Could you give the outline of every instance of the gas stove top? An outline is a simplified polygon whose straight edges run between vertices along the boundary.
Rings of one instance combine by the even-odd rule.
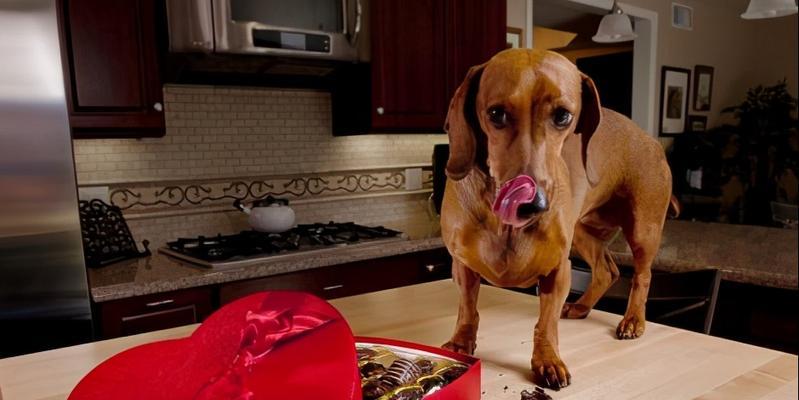
[[[325,224],[302,224],[283,233],[265,233],[254,231],[245,231],[231,235],[219,235],[211,237],[181,238],[167,243],[166,247],[158,250],[163,253],[205,267],[238,267],[255,264],[266,259],[270,260],[300,254],[313,254],[329,251],[341,246],[365,246],[395,240],[404,240],[401,232],[382,227],[367,227],[350,222],[346,223],[337,223],[332,222]]]

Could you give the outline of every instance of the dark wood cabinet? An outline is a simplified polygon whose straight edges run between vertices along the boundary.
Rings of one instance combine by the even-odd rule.
[[[450,97],[471,66],[484,62],[505,47],[506,15],[505,1],[479,0],[417,0],[411,5],[407,1],[395,0],[372,0],[371,5],[372,75],[372,128],[379,131],[413,131],[442,132]]]
[[[166,38],[163,28],[163,3],[155,0],[58,0],[61,34],[62,62],[71,129],[75,138],[164,136],[164,119],[162,86],[159,61],[164,47],[162,43]]]
[[[105,339],[192,324],[200,322],[214,310],[214,291],[210,286],[190,289],[129,298],[95,304],[96,314],[99,320],[99,335]]]
[[[407,1],[393,0],[376,0],[371,3],[372,30],[372,124],[374,129],[400,129],[404,128],[441,130],[445,114],[446,90],[445,21],[445,2],[438,0],[417,0],[411,5]]]
[[[354,295],[443,279],[451,276],[451,260],[445,248],[427,251],[356,262],[237,282],[221,285],[219,292],[221,305],[256,292],[267,290],[291,290],[309,292],[322,298],[329,299]]]
[[[451,97],[464,78],[471,67],[487,62],[494,54],[506,49],[507,14],[506,1],[482,0],[447,0],[447,54],[448,62],[446,108]]]
[[[164,329],[201,322],[219,306],[259,291],[288,290],[308,292],[324,299],[337,298],[449,278],[451,274],[451,258],[445,248],[435,249],[312,269],[260,278],[135,297],[98,303],[94,303],[95,330],[99,338],[105,339]]]

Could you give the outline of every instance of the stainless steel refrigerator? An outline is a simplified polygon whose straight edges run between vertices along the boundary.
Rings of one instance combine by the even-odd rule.
[[[91,337],[91,313],[87,279],[82,250],[75,171],[62,72],[55,0],[0,0],[0,339],[0,358],[88,341]]]

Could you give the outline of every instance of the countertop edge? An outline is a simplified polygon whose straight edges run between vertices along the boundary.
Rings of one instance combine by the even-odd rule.
[[[402,254],[444,248],[443,240],[439,237],[420,239],[413,239],[372,246],[349,249],[345,247],[337,251],[318,256],[299,254],[295,256],[273,261],[264,260],[264,263],[237,268],[214,270],[209,268],[207,274],[143,283],[133,282],[129,283],[94,287],[90,289],[92,300],[96,303],[100,303],[134,297],[226,283],[266,277],[347,263],[394,256]]]
[[[761,270],[755,270],[738,268],[707,264],[708,265],[699,265],[695,262],[658,256],[653,262],[652,269],[655,270],[669,272],[682,272],[693,271],[703,269],[717,269],[721,271],[721,279],[734,282],[768,287],[772,288],[792,290],[799,290],[799,276]],[[632,265],[633,261],[632,253],[614,251],[610,251],[616,264]]]

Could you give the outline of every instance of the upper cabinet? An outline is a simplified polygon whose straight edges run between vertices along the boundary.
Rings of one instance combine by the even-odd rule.
[[[75,138],[155,137],[165,135],[163,96],[159,62],[164,46],[160,45],[166,38],[161,18],[164,18],[162,2],[154,0],[59,0],[59,20],[61,31],[62,61],[71,129]]]
[[[400,0],[371,0],[372,79],[371,126],[374,131],[442,132],[449,100],[470,67],[486,61],[497,52],[505,48],[506,14],[506,2],[493,0],[418,0],[411,2]]]

